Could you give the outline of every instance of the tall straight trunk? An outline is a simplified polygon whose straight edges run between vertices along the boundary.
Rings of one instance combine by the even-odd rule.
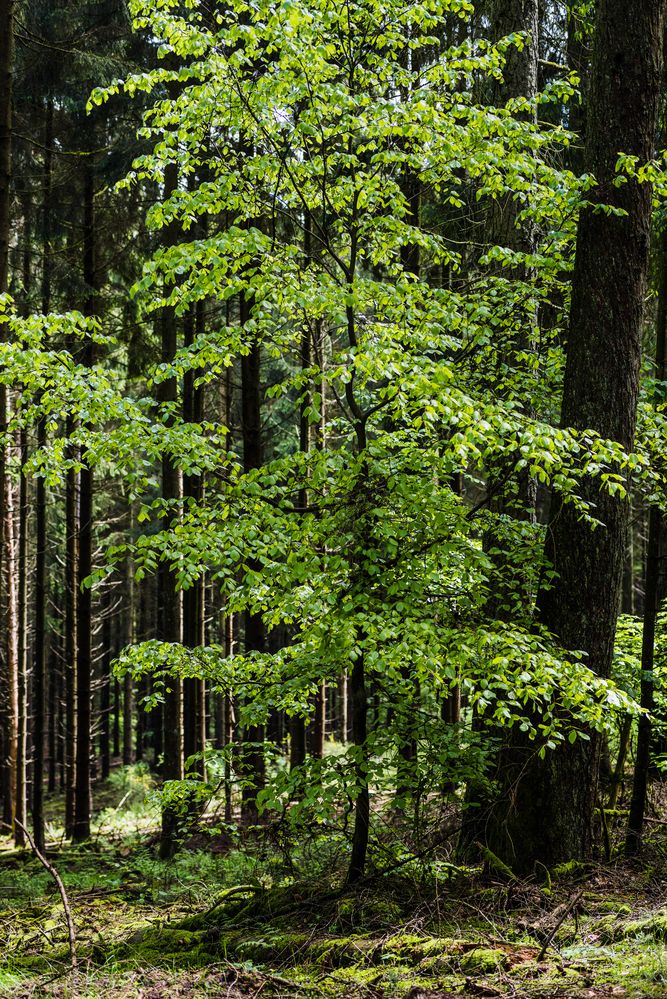
[[[509,46],[501,80],[494,80],[492,100],[500,107],[519,97],[534,99],[537,93],[538,79],[539,25],[538,0],[495,0],[491,13],[493,34],[496,40],[518,32],[525,32],[528,36],[523,47]],[[504,619],[512,618],[518,605],[528,612],[536,595],[525,588],[523,567],[517,570],[501,538],[492,530],[485,539],[485,547],[492,553],[493,581],[486,604],[488,616]],[[487,238],[490,244],[507,248],[513,252],[528,255],[536,251],[536,231],[532,220],[520,217],[527,205],[516,198],[514,192],[510,191],[490,201]],[[494,470],[488,484],[491,511],[521,520],[534,521],[537,498],[537,480],[526,469],[513,481],[504,486],[498,484],[507,476],[503,466]],[[535,331],[538,319],[536,300],[528,290],[521,295],[522,304],[516,306],[520,313],[513,328],[499,348],[500,361],[521,375],[531,375],[520,356],[535,349]],[[534,275],[530,266],[522,260],[510,269],[497,268],[515,281],[529,284]],[[533,417],[533,402],[528,391],[520,400],[523,413]],[[519,377],[514,382],[531,384],[532,379]],[[531,121],[536,121],[536,112],[530,112]]]
[[[122,755],[123,765],[128,766],[134,761],[133,744],[133,721],[134,697],[132,677],[128,672],[123,679],[123,738]],[[134,645],[137,640],[137,588],[132,561],[128,557],[125,568],[125,584],[127,596],[126,625],[124,645]],[[130,509],[130,535],[134,536],[134,530],[136,511],[133,503]],[[115,720],[116,728],[119,722],[119,710],[117,710]]]
[[[186,759],[197,753],[203,753],[206,747],[206,696],[205,681],[195,678],[184,680],[183,688],[184,708],[184,754]],[[195,648],[205,644],[204,628],[205,618],[205,580],[201,576],[183,593],[183,640],[186,647]],[[190,369],[184,374],[183,395],[183,421],[190,423],[200,423],[203,417],[203,387],[196,384],[198,372]],[[196,332],[198,336],[204,333],[204,321],[203,302],[188,314],[184,327],[184,346],[191,346]],[[200,475],[188,475],[183,477],[183,491],[184,501],[190,500],[200,505],[203,495],[203,483]],[[194,768],[204,778],[206,769],[202,757]]]
[[[327,715],[326,711],[327,693],[327,684],[324,680],[319,683],[314,699],[314,711],[311,723],[308,729],[308,750],[311,756],[320,760],[324,755],[324,751],[326,736],[326,727]]]
[[[23,426],[15,434],[19,461],[18,512],[15,543],[17,580],[16,585],[16,644],[19,685],[18,743],[17,770],[17,799],[24,813],[20,821],[25,824],[29,794],[29,753],[30,739],[28,649],[28,568],[29,548],[28,544],[29,496],[29,484],[24,470],[28,457],[27,431]],[[20,305],[22,315],[27,316],[29,312],[29,299],[32,288],[31,246],[32,234],[32,209],[31,192],[27,188],[22,192],[23,214],[23,227],[22,282]],[[24,832],[19,829],[18,842],[24,843]],[[20,388],[16,402],[17,410],[20,406]]]
[[[23,786],[21,792],[26,804],[30,796],[29,785],[29,762],[30,730],[29,708],[30,692],[28,662],[28,596],[29,552],[28,546],[29,518],[29,485],[27,477],[23,470],[28,458],[27,433],[22,427],[17,434],[18,449],[21,468],[18,487],[18,512],[16,545],[17,549],[17,558],[16,563],[18,576],[17,593],[17,614],[16,618],[17,634],[16,642],[20,683],[19,716],[19,759],[17,767],[17,774]],[[43,727],[41,737],[43,742]]]
[[[343,670],[339,677],[336,691],[335,706],[335,719],[336,723],[335,734],[336,739],[343,744],[347,744],[348,730],[348,675],[347,670]]]
[[[647,712],[639,717],[631,803],[625,845],[626,856],[636,854],[641,849],[651,756],[652,718],[655,688],[654,660],[656,625],[660,602],[660,580],[661,542],[663,535],[663,518],[661,510],[656,506],[651,506],[649,513],[641,659],[640,704]],[[655,376],[658,382],[664,382],[666,375],[667,317],[667,231],[663,230],[660,241],[660,279],[658,309],[656,327]]]
[[[366,675],[364,657],[360,653],[353,664],[350,677],[350,687],[352,702],[352,741],[360,751],[360,756],[355,768],[358,782],[357,795],[355,803],[354,824],[351,853],[347,877],[348,883],[354,883],[363,877],[366,861],[370,827],[370,796],[369,792],[366,753],[366,743],[368,732],[368,701],[366,687]]]
[[[590,66],[590,55],[585,37],[585,28],[576,10],[576,5],[570,5],[568,12],[566,46],[567,64],[579,77],[579,89],[581,96],[580,101],[570,101],[568,108],[568,127],[576,136],[568,151],[569,166],[576,173],[581,173],[584,168],[585,129],[586,121],[585,107],[586,108]]]
[[[418,707],[420,692],[419,681],[415,678],[410,679],[411,670],[407,663],[401,667],[402,678],[413,688],[407,691],[402,705],[397,705],[398,721],[398,737],[396,777],[396,793],[399,803],[413,792],[417,780],[418,758],[418,746],[414,723],[419,714]],[[419,178],[410,167],[405,167],[401,176],[401,191],[405,204],[405,221],[414,228],[419,227],[421,192],[421,184]],[[417,243],[407,243],[401,247],[401,263],[405,272],[419,278],[420,270],[420,249]]]
[[[258,344],[252,344],[248,354],[241,358],[242,390],[242,426],[244,471],[249,472],[262,466],[263,456],[261,421],[261,351]],[[264,725],[253,725],[246,728],[244,734],[244,746],[242,752],[242,772],[248,784],[242,791],[242,815],[246,821],[253,822],[258,818],[256,799],[257,792],[263,788],[265,781],[265,764],[262,746],[265,738]],[[261,615],[246,610],[244,614],[244,640],[246,652],[262,652],[266,650],[266,633]],[[240,321],[242,326],[248,321],[250,313],[250,302],[242,295],[240,306]]]
[[[653,155],[661,74],[665,0],[636,0],[629,18],[626,0],[599,0],[587,116],[586,168],[598,181],[579,219],[561,420],[563,427],[589,428],[629,449],[633,447],[641,354],[641,339],[651,220],[651,186],[630,181],[614,186],[619,149],[645,163]],[[559,495],[553,495],[545,553],[558,574],[555,580],[538,593],[537,617],[565,649],[585,651],[589,668],[602,677],[610,673],[626,548],[627,501],[600,488],[600,482],[590,478],[582,483],[583,497],[595,505],[595,516],[603,523],[594,532]],[[539,759],[533,745],[515,735],[502,775],[505,803],[489,826],[490,845],[495,852],[522,870],[530,870],[537,861],[549,866],[566,859],[590,857],[594,846],[593,823],[597,803],[600,738],[592,731],[589,740],[567,744]],[[622,209],[624,216],[610,215],[594,209],[595,201]]]
[[[93,509],[92,478],[89,470],[82,469],[80,477],[79,500],[79,539],[77,621],[77,663],[76,684],[77,713],[74,803],[74,818],[72,837],[74,842],[82,842],[90,838],[91,798],[91,779],[92,675],[91,595],[90,588],[80,586],[92,571],[91,546]]]
[[[9,251],[11,231],[12,133],[13,129],[12,106],[15,37],[14,32],[15,0],[0,0],[0,295],[8,290]],[[5,731],[3,786],[5,790],[3,809],[3,818],[11,824],[15,815],[16,767],[18,732],[18,703],[17,674],[12,671],[12,664],[8,656],[7,661],[6,717],[3,727]],[[7,512],[8,484],[6,468],[6,447],[3,441],[0,447],[0,515],[2,526],[0,533],[0,580],[7,576],[6,521]],[[0,430],[4,433],[8,420],[8,396],[6,388],[3,384],[0,388]],[[8,602],[6,598],[3,613],[4,617]]]
[[[65,829],[67,837],[72,835],[74,822],[75,766],[77,737],[77,617],[78,595],[77,588],[78,568],[78,523],[79,519],[78,496],[79,477],[77,472],[71,468],[67,471],[65,490],[65,603],[64,620],[65,720]],[[66,432],[69,437],[73,431],[73,422],[69,419]]]
[[[112,634],[112,587],[110,583],[104,588],[101,600],[102,638],[100,692],[99,749],[100,773],[102,780],[106,779],[110,772],[111,740],[111,664],[113,657],[112,647],[113,643]]]
[[[8,266],[10,235],[11,186],[12,178],[12,108],[15,40],[14,23],[15,0],[0,0],[0,294],[7,291],[8,283]]]
[[[91,794],[92,658],[92,587],[83,584],[93,570],[93,499],[94,493],[93,472],[87,463],[85,449],[83,450],[79,486],[78,558],[77,587],[78,592],[76,625],[77,635],[77,671],[76,682],[77,704],[77,722],[73,840],[79,842],[90,838]],[[95,195],[94,168],[90,155],[84,168],[83,215],[83,275],[86,288],[86,315],[93,317],[99,312],[100,279],[94,199]],[[88,339],[82,351],[82,363],[90,368],[95,360],[94,344]]]
[[[6,484],[6,501],[4,521],[6,612],[5,624],[6,659],[13,693],[16,743],[14,799],[14,838],[16,845],[25,845],[25,836],[19,825],[25,826],[27,805],[26,794],[27,722],[27,699],[26,674],[20,659],[18,636],[19,631],[18,622],[19,615],[17,531],[16,506],[17,497],[13,484],[8,480]]]
[[[183,760],[183,685],[179,678],[173,677],[163,703],[163,757],[162,776],[164,781],[182,780],[184,775]],[[167,562],[161,562],[158,574],[158,636],[163,642],[182,643],[182,603],[174,573]],[[177,848],[178,818],[175,808],[166,803],[162,810],[161,834],[159,851],[161,858],[165,859],[173,855]],[[161,312],[161,347],[163,364],[172,361],[177,351],[177,322],[174,308],[166,305]],[[164,454],[162,460],[162,497],[173,505],[181,496],[181,475],[169,454]],[[175,404],[178,393],[176,378],[168,378],[160,384],[159,399],[161,404]],[[178,186],[178,167],[171,162],[165,170],[165,199],[171,196]],[[172,222],[165,234],[165,245],[174,245],[179,236]]]
[[[359,643],[361,647],[351,665],[348,687],[350,703],[351,737],[356,750],[353,767],[356,787],[353,830],[347,880],[349,884],[356,883],[364,876],[370,832],[370,804],[368,739],[369,719],[369,677],[362,646],[363,630],[360,626]],[[353,415],[357,451],[362,458],[356,489],[360,514],[365,513],[370,499],[368,465],[365,455],[367,444],[366,423],[352,387],[349,382],[346,398]],[[352,306],[347,306],[348,341],[352,346],[356,345],[356,317]],[[362,517],[355,517],[355,522],[362,532],[355,542],[360,560],[368,541],[361,526]],[[354,571],[356,587],[365,592],[369,585],[369,579],[364,577],[363,569],[355,567]],[[351,267],[350,285],[354,273]]]
[[[292,715],[289,720],[290,750],[290,767],[295,768],[305,763],[307,747],[306,732],[306,719],[300,715]],[[299,410],[299,443],[300,451],[305,454],[310,450],[310,424],[307,411],[311,404],[311,393],[309,389],[304,394]],[[302,373],[306,372],[311,366],[311,329],[306,325],[301,333],[300,344],[300,365]],[[305,223],[304,254],[305,262],[309,263],[312,255],[310,218],[306,218]],[[305,487],[300,491],[299,502],[301,508],[304,512],[308,503],[308,491]]]
[[[510,98],[520,96],[532,98],[537,93],[538,77],[539,5],[537,0],[492,0],[491,18],[493,34],[496,41],[520,31],[527,33],[528,38],[522,47],[512,46],[507,49],[501,80],[493,80],[495,104],[503,104]]]
[[[230,694],[223,694],[223,710],[221,740],[226,753],[224,768],[224,808],[225,822],[231,823],[233,816],[233,807],[230,752],[233,744],[235,727],[234,704]],[[224,642],[225,658],[230,657],[235,651],[234,633],[234,616],[229,614],[225,616],[224,627]]]
[[[39,850],[44,848],[43,790],[46,707],[46,657],[49,638],[46,623],[46,605],[48,598],[47,575],[47,511],[45,479],[41,476],[36,479],[35,494],[35,530],[34,648],[32,658],[33,680],[32,704],[33,720],[33,778],[32,801],[34,839]],[[43,188],[43,201],[42,206],[43,224],[41,307],[43,315],[49,314],[51,306],[51,254],[50,249],[52,197],[52,155],[54,110],[53,99],[48,96],[45,109]],[[56,678],[52,673],[49,684],[48,734],[49,738],[49,791],[55,790],[55,721],[56,699],[52,695]],[[39,416],[37,424],[37,449],[45,449],[47,440],[45,417]]]
[[[49,794],[55,793],[58,783],[59,765],[62,761],[61,749],[62,743],[60,736],[62,694],[62,663],[59,656],[55,636],[51,634],[48,651],[48,667],[45,674],[48,680],[46,697],[48,702],[46,733],[48,750],[47,757],[47,789]],[[60,789],[64,791],[64,782],[61,781]]]

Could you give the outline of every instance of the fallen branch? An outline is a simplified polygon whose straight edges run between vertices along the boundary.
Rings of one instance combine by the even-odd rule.
[[[75,929],[68,897],[62,880],[57,870],[46,858],[37,847],[32,836],[28,830],[19,820],[15,819],[15,823],[24,834],[33,853],[55,882],[61,897],[68,931],[70,959],[72,971],[76,971],[77,966]]]
[[[547,950],[555,936],[558,930],[568,915],[583,895],[584,890],[582,889],[573,896],[569,902],[565,904],[563,910],[558,919],[546,938],[537,957],[537,964],[543,959]]]

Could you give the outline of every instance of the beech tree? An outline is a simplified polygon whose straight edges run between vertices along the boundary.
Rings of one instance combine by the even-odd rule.
[[[350,675],[353,739],[345,772],[331,759],[313,757],[251,790],[261,809],[284,807],[298,788],[305,807],[330,815],[342,797],[356,802],[348,880],[363,874],[371,826],[371,795],[394,773],[396,749],[406,737],[391,724],[369,726],[370,688],[379,687],[389,705],[419,695],[427,714],[414,733],[434,761],[431,781],[461,774],[480,750],[475,738],[462,751],[455,726],[445,728],[428,707],[456,686],[497,725],[521,724],[542,752],[588,725],[604,727],[604,704],[628,702],[572,656],[565,660],[515,619],[496,627],[479,613],[496,580],[478,539],[494,522],[486,500],[471,510],[451,484],[460,474],[538,475],[556,487],[589,528],[596,511],[579,484],[595,468],[610,490],[621,488],[629,458],[620,444],[588,431],[557,429],[527,413],[514,384],[488,399],[488,371],[505,353],[488,345],[488,324],[496,322],[501,344],[513,334],[530,264],[532,292],[538,301],[560,288],[574,229],[553,230],[554,212],[568,218],[579,196],[575,177],[550,165],[546,154],[564,138],[563,130],[538,125],[530,103],[498,113],[478,105],[468,87],[472,76],[498,73],[516,39],[441,49],[443,12],[427,7],[405,10],[364,1],[343,12],[328,4],[255,11],[242,4],[219,15],[213,31],[198,17],[138,10],[138,22],[163,38],[164,52],[189,70],[160,69],[97,93],[94,101],[181,82],[180,94],[151,108],[144,133],[157,139],[153,152],[138,161],[128,184],[159,180],[176,162],[186,174],[205,168],[206,182],[178,189],[151,213],[152,224],[189,226],[198,216],[225,217],[224,227],[159,251],[147,268],[141,291],[169,290],[154,304],[185,314],[203,299],[235,300],[239,309],[162,369],[161,378],[195,368],[213,380],[240,356],[244,391],[244,447],[217,452],[218,484],[203,503],[191,503],[161,532],[140,538],[131,555],[141,573],[168,559],[187,589],[203,572],[221,589],[227,613],[245,618],[245,649],[232,657],[213,644],[196,650],[153,641],[126,651],[120,666],[150,677],[156,697],[174,676],[202,676],[239,701],[242,720],[255,734],[273,710],[307,716],[323,680],[335,685],[342,666]],[[457,244],[422,223],[404,186],[407,173],[442,200],[459,207],[471,182],[481,197],[519,198],[518,224],[535,226],[535,244],[494,247],[471,289],[443,288],[430,278],[435,268],[462,266]],[[320,420],[318,382],[335,401],[336,448],[308,451],[296,442],[282,457],[266,460],[259,447],[257,368],[260,349],[283,363],[288,372],[271,388],[270,397],[309,399],[305,415],[313,424]],[[305,371],[301,346],[304,322],[322,329],[327,346]],[[267,629],[286,624],[294,635],[290,644],[276,652],[253,638],[254,621]],[[565,100],[572,90],[566,80],[532,101]],[[302,233],[310,228],[313,250],[304,256]],[[467,3],[449,3],[447,12],[465,16]],[[510,278],[491,279],[499,264],[510,267]],[[308,496],[304,511],[293,499]]]

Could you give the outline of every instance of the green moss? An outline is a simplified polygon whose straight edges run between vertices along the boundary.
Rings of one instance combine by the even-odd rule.
[[[479,947],[469,951],[462,956],[459,963],[462,970],[467,973],[480,973],[484,974],[493,973],[506,967],[508,963],[507,954],[503,951],[498,949]]]
[[[627,921],[619,924],[617,938],[625,938],[643,936],[648,936],[655,940],[663,941],[667,939],[667,909],[658,910],[647,917],[639,919]]]
[[[260,964],[281,963],[304,955],[311,941],[311,936],[307,934],[291,933],[267,933],[259,937],[252,937],[237,941],[234,946],[229,940],[221,940],[222,948],[226,951],[228,957],[230,949],[235,960],[251,960],[255,963]]]
[[[629,915],[631,912],[631,906],[613,899],[600,899],[592,903],[599,912],[604,912],[613,913],[618,916]]]
[[[582,861],[573,859],[553,867],[550,872],[550,876],[552,880],[566,880],[570,878],[574,878],[586,873],[590,866]]]
[[[357,965],[367,965],[370,961],[373,950],[377,949],[377,942],[363,935],[353,935],[346,937],[332,937],[324,938],[314,942],[309,946],[307,958],[312,961],[324,967],[333,968],[339,968]]]

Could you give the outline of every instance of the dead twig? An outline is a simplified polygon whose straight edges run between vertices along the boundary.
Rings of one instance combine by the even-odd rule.
[[[546,938],[537,957],[537,964],[543,959],[547,950],[555,936],[558,930],[568,915],[580,900],[584,894],[582,889],[573,896],[569,902],[565,904],[564,908],[558,919]]]
[[[28,830],[19,820],[15,819],[15,823],[23,832],[33,853],[55,882],[61,897],[68,931],[70,959],[72,971],[75,972],[77,968],[76,945],[76,934],[69,901],[63,882],[57,870],[46,858],[37,847],[32,836]]]

